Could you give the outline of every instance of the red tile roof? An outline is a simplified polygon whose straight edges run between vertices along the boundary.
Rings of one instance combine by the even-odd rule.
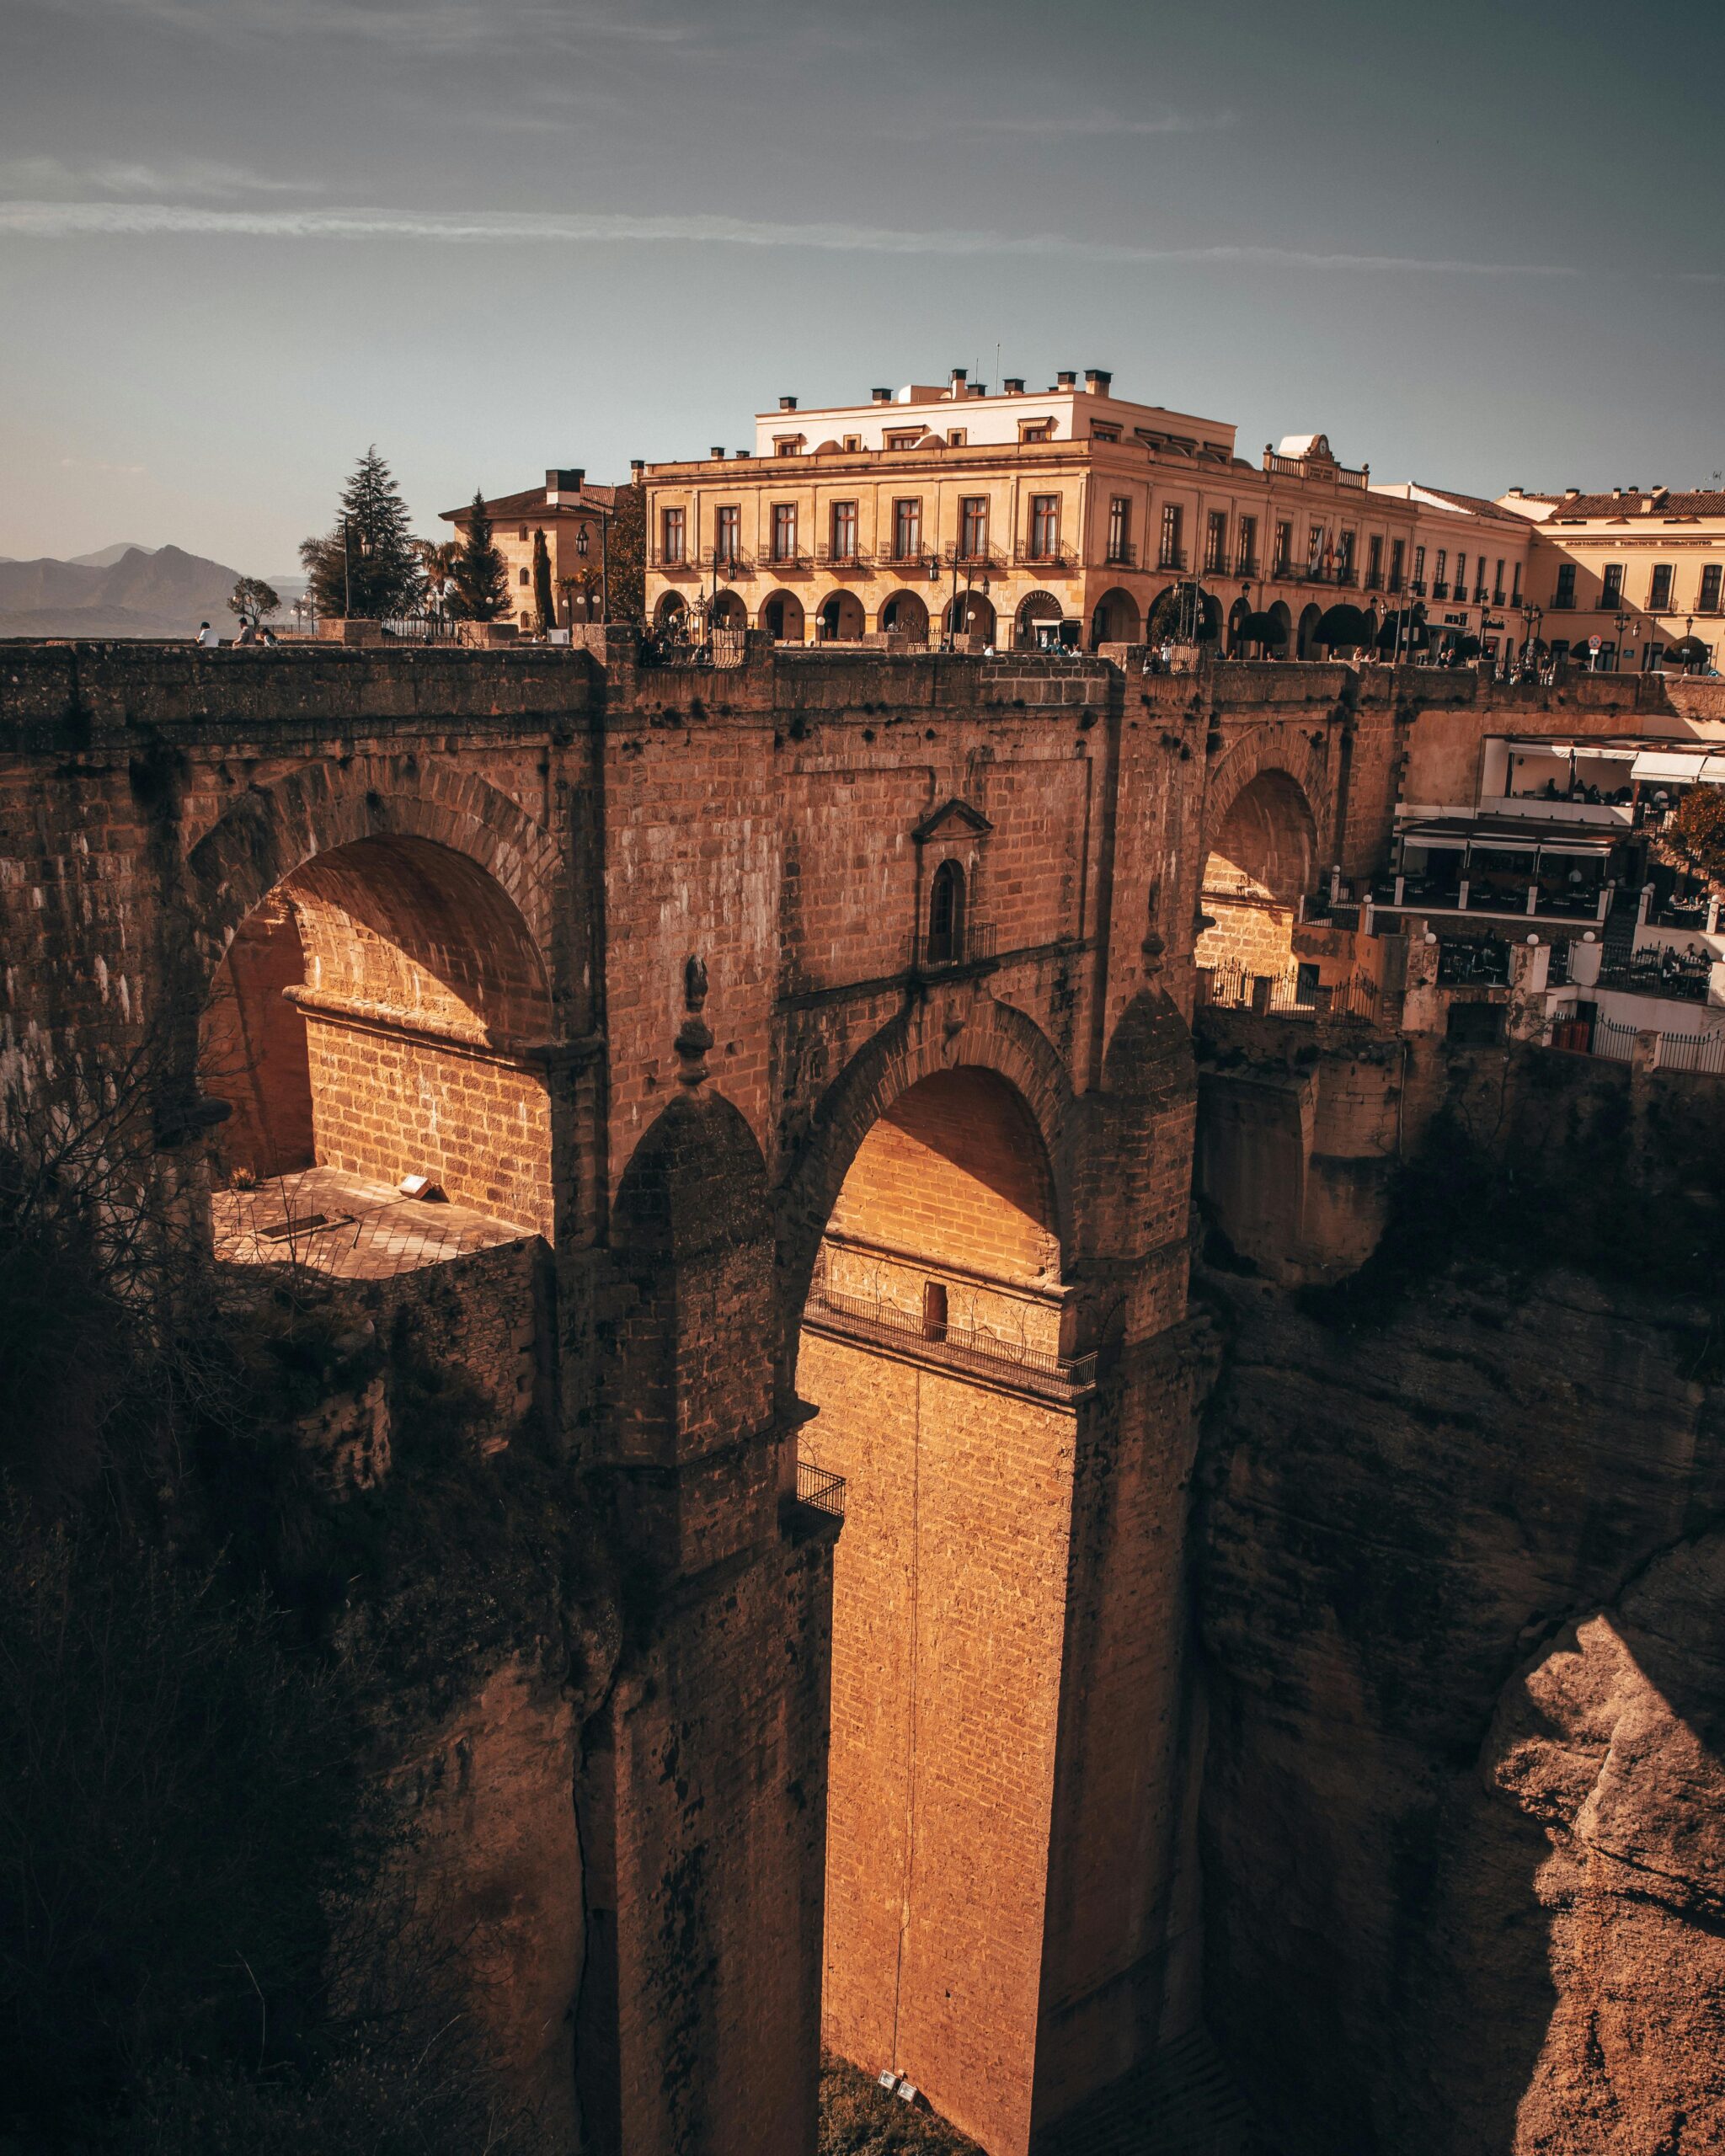
[[[1555,499],[1548,521],[1552,524],[1587,520],[1701,518],[1725,519],[1725,489],[1699,489],[1679,492],[1596,493]],[[1650,511],[1642,506],[1650,500],[1654,504]]]
[[[579,514],[582,509],[607,510],[613,509],[620,487],[585,483],[576,498],[564,493],[556,504],[548,503],[544,485],[509,495],[487,498],[487,508],[494,524],[526,518],[544,519]],[[440,514],[441,520],[463,524],[471,515],[471,502]]]
[[[1484,515],[1503,520],[1527,521],[1515,512],[1505,509],[1495,501],[1418,482],[1422,491],[1470,514]]]

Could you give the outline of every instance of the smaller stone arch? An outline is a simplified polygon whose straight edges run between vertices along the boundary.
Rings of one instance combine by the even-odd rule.
[[[741,597],[733,590],[719,590],[712,603],[709,612],[713,627],[741,630],[747,627],[746,608]]]
[[[687,627],[688,608],[683,595],[678,591],[670,590],[661,595],[654,611],[654,624],[660,633],[681,633]]]
[[[1131,643],[1139,641],[1141,619],[1136,600],[1130,591],[1118,586],[1103,592],[1095,603],[1091,622],[1091,640],[1092,650],[1106,642]]]
[[[884,601],[880,612],[880,627],[885,632],[910,638],[914,641],[926,641],[929,629],[929,614],[926,604],[916,593],[905,590],[894,593]]]
[[[1246,981],[1257,977],[1282,978],[1293,963],[1292,934],[1304,895],[1313,885],[1318,826],[1304,789],[1290,772],[1270,766],[1252,775],[1235,792],[1210,830],[1202,873],[1200,930],[1194,949],[1195,962],[1243,988]]]
[[[771,634],[776,643],[803,643],[806,630],[803,602],[794,593],[782,590],[769,595],[760,608],[759,624]]]
[[[1030,593],[1020,602],[1015,615],[1015,642],[1018,648],[1036,649],[1049,642],[1057,642],[1064,611],[1061,602],[1052,593],[1040,590]]]
[[[981,637],[992,643],[996,631],[996,612],[991,601],[982,592],[960,592],[947,607],[944,617],[947,633],[953,636]]]
[[[857,594],[846,589],[832,591],[822,604],[819,615],[819,634],[822,641],[858,641],[864,633],[864,611]]]

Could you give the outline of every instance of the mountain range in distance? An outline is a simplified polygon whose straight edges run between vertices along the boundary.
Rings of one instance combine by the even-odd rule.
[[[241,572],[170,545],[152,549],[124,542],[69,559],[0,560],[0,638],[150,638],[195,637],[203,620],[230,636],[238,626],[226,605]],[[283,601],[283,615],[304,587],[303,578],[268,579]]]

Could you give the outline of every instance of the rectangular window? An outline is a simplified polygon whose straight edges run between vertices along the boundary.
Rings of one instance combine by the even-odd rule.
[[[1621,604],[1625,563],[1615,561],[1604,564],[1602,577],[1601,605],[1608,610],[1615,609]]]
[[[1391,542],[1389,588],[1391,592],[1399,592],[1402,587],[1405,552],[1405,542],[1398,538]]]
[[[834,560],[848,561],[856,558],[857,544],[857,505],[856,502],[847,500],[833,503],[831,512],[830,552]]]
[[[1576,565],[1573,563],[1565,563],[1558,565],[1553,600],[1553,606],[1559,609],[1573,609],[1575,604]]]
[[[1274,529],[1274,553],[1273,574],[1278,577],[1285,577],[1290,573],[1292,558],[1292,526],[1290,521],[1277,521]]]
[[[1031,497],[1029,549],[1033,558],[1052,558],[1058,552],[1060,497],[1054,494],[1039,494]]]
[[[1108,561],[1112,563],[1124,563],[1129,560],[1130,532],[1130,500],[1128,497],[1114,496],[1110,503],[1108,551]]]
[[[681,564],[686,561],[686,510],[680,508],[666,508],[662,513],[661,559],[667,565]]]
[[[1433,588],[1433,597],[1441,599],[1448,596],[1447,574],[1447,550],[1440,548],[1436,552]]]
[[[797,509],[794,504],[775,504],[772,507],[772,559],[777,563],[793,559],[797,552]]]
[[[1701,577],[1698,606],[1701,611],[1719,611],[1721,602],[1722,577],[1722,564],[1711,563],[1703,567]]]
[[[1416,545],[1413,554],[1413,588],[1416,593],[1423,593],[1424,589],[1426,551],[1424,545]]]
[[[987,535],[988,498],[971,496],[961,498],[959,506],[959,552],[962,559],[974,559],[982,557],[986,552]]]
[[[1321,523],[1313,523],[1309,527],[1308,539],[1307,572],[1309,576],[1316,578],[1322,574],[1325,540],[1325,526]]]
[[[1354,573],[1354,552],[1356,535],[1353,529],[1341,531],[1338,536],[1336,563],[1338,583],[1352,583]]]
[[[718,562],[735,563],[740,558],[740,510],[736,505],[718,506],[715,513],[715,554]]]
[[[1458,600],[1465,600],[1466,597],[1466,556],[1465,552],[1458,552],[1455,558],[1455,568],[1454,582],[1455,595]]]
[[[1516,606],[1521,605],[1521,586],[1522,564],[1518,561],[1514,566],[1511,604]]]
[[[1672,601],[1673,566],[1669,564],[1655,564],[1652,571],[1648,606],[1654,611],[1669,610]]]
[[[900,451],[913,449],[921,436],[919,430],[900,432],[889,432],[884,435],[884,446],[890,451]]]
[[[916,558],[921,552],[921,498],[895,499],[893,509],[894,555],[895,559],[904,561]]]
[[[1160,566],[1164,568],[1179,568],[1183,567],[1181,546],[1183,511],[1180,504],[1164,504],[1162,514]]]
[[[953,429],[948,431],[947,437],[948,446],[962,446],[967,444],[967,430],[964,429]]]
[[[1370,588],[1375,589],[1381,587],[1382,578],[1382,557],[1383,542],[1381,536],[1374,535],[1369,542],[1366,575],[1366,583]]]
[[[1257,574],[1256,537],[1257,519],[1252,515],[1242,515],[1237,521],[1236,574],[1249,576]]]
[[[1502,605],[1505,597],[1503,577],[1504,560],[1501,558],[1496,560],[1493,583],[1493,603]]]
[[[1207,573],[1220,574],[1226,572],[1228,527],[1228,512],[1213,510],[1208,513],[1204,567]]]
[[[862,447],[862,438],[859,435],[846,435],[842,439],[842,448],[846,452],[859,452]]]
[[[1030,443],[1047,441],[1052,438],[1052,422],[1047,419],[1033,421],[1020,421],[1019,434],[1021,442]]]

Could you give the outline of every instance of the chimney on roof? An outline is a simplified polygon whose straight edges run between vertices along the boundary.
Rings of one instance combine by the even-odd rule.
[[[1085,388],[1087,393],[1104,397],[1109,395],[1112,375],[1110,371],[1091,368],[1086,370],[1084,378]]]
[[[889,387],[877,387],[871,389],[871,400],[876,405],[889,404],[892,400],[892,392]]]
[[[988,393],[988,384],[979,382],[970,385],[969,392],[971,396],[979,398],[986,397]]]
[[[782,412],[793,412],[797,409],[798,401],[797,397],[782,395],[778,399],[779,409]]]
[[[1056,387],[1060,389],[1072,389],[1076,387],[1076,377],[1075,371],[1059,371],[1056,378]]]
[[[964,368],[953,368],[950,375],[949,394],[954,399],[963,399],[969,392],[967,387],[968,370]]]
[[[1572,499],[1578,497],[1580,489],[1574,486],[1568,486],[1564,491],[1564,499]]]
[[[645,466],[644,460],[633,458],[630,462],[631,480],[633,484],[641,484],[644,477]]]
[[[724,461],[726,451],[724,445],[710,446],[708,456],[714,461]]]
[[[545,490],[548,497],[565,493],[579,493],[585,479],[585,467],[547,468],[545,474]]]
[[[1508,488],[1507,493],[1509,497],[1518,499],[1522,498],[1524,494],[1524,488],[1519,485]]]
[[[1024,378],[1009,377],[1003,382],[1003,393],[1010,395],[1023,394],[1024,390]]]

